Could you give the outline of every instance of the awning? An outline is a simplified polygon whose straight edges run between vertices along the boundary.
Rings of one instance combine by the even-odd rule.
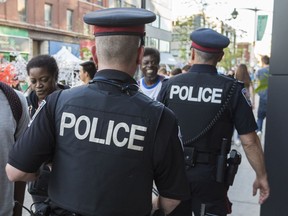
[[[171,65],[175,66],[177,63],[175,59],[171,53],[161,52],[160,55],[160,64]]]

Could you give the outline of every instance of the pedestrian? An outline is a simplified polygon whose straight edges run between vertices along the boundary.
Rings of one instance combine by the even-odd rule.
[[[257,115],[257,127],[258,125],[257,133],[260,138],[262,134],[263,124],[263,123],[266,117],[267,112],[268,84],[269,68],[270,58],[266,55],[265,55],[261,57],[261,67],[256,73],[256,77],[260,84],[261,82],[263,86],[264,87],[263,83],[266,83],[266,87],[264,88],[260,91],[258,93],[259,97],[259,101]]]
[[[231,78],[235,79],[235,70],[231,68],[227,73],[226,76],[230,77]]]
[[[229,187],[233,181],[234,175],[225,175],[226,159],[228,153],[231,146],[231,138],[233,133],[234,125],[240,136],[243,148],[250,163],[256,174],[256,179],[253,185],[253,194],[255,195],[257,190],[260,190],[259,204],[261,204],[269,197],[269,188],[265,166],[263,153],[260,141],[255,132],[257,127],[250,104],[243,93],[244,85],[236,80],[217,73],[216,64],[220,62],[224,54],[223,49],[228,46],[230,42],[228,38],[209,28],[200,28],[191,33],[190,38],[192,40],[191,53],[191,60],[192,66],[188,72],[171,78],[164,83],[157,99],[171,109],[179,120],[184,148],[186,163],[186,170],[190,183],[190,191],[191,195],[189,200],[183,202],[177,207],[172,215],[191,216],[191,211],[196,216],[205,215],[226,216],[230,211],[230,206],[227,194]],[[234,149],[233,153],[235,165],[239,164],[241,157]]]
[[[38,108],[41,101],[45,99],[47,95],[48,95],[57,90],[64,89],[68,89],[69,86],[58,83],[59,69],[55,58],[49,55],[44,54],[42,55],[38,55],[29,60],[26,67],[27,74],[31,83],[30,88],[30,92],[27,97],[27,101],[28,103],[30,116],[32,117]]]
[[[182,69],[182,73],[187,73],[191,67],[191,65],[189,64],[187,64],[183,66]]]
[[[141,70],[143,74],[143,76],[138,82],[141,91],[146,95],[154,100],[156,100],[162,85],[162,81],[165,80],[165,76],[163,75],[158,74],[158,71],[160,67],[159,62],[160,64],[160,53],[157,49],[148,47],[145,47],[144,51],[144,55],[141,64]]]
[[[28,181],[37,178],[37,170],[42,163],[52,158],[52,168],[48,190],[50,201],[51,215],[90,215],[113,216],[117,215],[134,216],[150,215],[152,207],[152,187],[154,179],[160,195],[156,206],[168,214],[184,199],[187,199],[189,185],[186,177],[183,150],[178,134],[177,120],[172,112],[159,102],[150,99],[138,90],[137,82],[133,78],[134,74],[142,59],[144,49],[143,44],[145,24],[153,22],[156,18],[155,14],[147,10],[138,8],[111,8],[92,12],[85,15],[83,20],[90,25],[94,25],[95,45],[95,51],[93,59],[97,60],[98,70],[93,80],[89,84],[50,94],[43,102],[36,116],[27,131],[11,150],[6,169],[7,174],[10,180],[15,181],[19,180]]]
[[[7,164],[9,150],[14,144],[15,140],[18,140],[20,136],[24,133],[30,120],[29,118],[27,102],[24,95],[20,92],[11,88],[11,87],[4,83],[0,81],[0,107],[1,105],[0,114],[0,180],[0,215],[7,216],[22,216],[22,207],[24,200],[25,190],[26,184],[22,182],[17,182],[13,183],[8,180],[5,170],[6,162]]]
[[[59,69],[56,61],[53,56],[47,55],[39,55],[32,58],[27,64],[26,68],[29,79],[31,84],[30,88],[30,92],[27,98],[29,108],[29,112],[31,119],[33,117],[39,107],[41,103],[48,95],[57,90],[63,89],[67,89],[70,87],[58,83],[58,79]],[[50,172],[48,165],[42,164],[40,171],[40,177],[36,181],[32,181],[28,183],[28,192],[31,194],[34,205],[33,205],[36,211],[42,207],[43,203],[48,197],[47,191]]]
[[[171,77],[177,75],[182,73],[182,72],[181,68],[175,68],[171,71],[170,76]]]
[[[95,63],[92,61],[87,61],[80,64],[81,68],[80,66],[79,76],[81,81],[85,84],[89,83],[93,78],[95,74],[97,69],[96,68]]]
[[[169,77],[168,72],[165,65],[165,67],[163,67],[163,66],[159,68],[157,74],[161,76],[167,77],[168,78]]]
[[[247,99],[249,99],[253,109],[254,107],[254,89],[253,84],[251,80],[250,73],[249,75],[248,69],[246,65],[247,64],[240,64],[237,68],[235,72],[235,78],[239,81],[243,82],[246,91],[243,93],[245,94]]]
[[[252,109],[254,109],[255,100],[254,99],[254,87],[249,74],[246,64],[240,64],[237,68],[234,75],[235,79],[236,79],[239,81],[243,82],[245,88],[242,91],[243,94],[245,94],[245,98],[247,99],[247,102],[251,104]],[[236,146],[240,146],[241,142],[239,138],[239,136],[236,130],[234,130],[234,136],[233,134],[234,143]]]

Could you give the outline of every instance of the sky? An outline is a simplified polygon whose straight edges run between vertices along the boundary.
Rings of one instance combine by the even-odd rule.
[[[237,35],[242,36],[237,38],[238,42],[252,42],[254,38],[255,32],[255,12],[248,9],[259,9],[256,15],[268,15],[268,19],[266,29],[262,41],[256,42],[256,47],[260,54],[268,54],[270,51],[270,47],[267,47],[267,43],[270,44],[271,40],[272,27],[273,19],[273,8],[274,0],[205,0],[209,4],[206,8],[206,12],[208,16],[217,18],[223,21],[237,30]],[[199,12],[200,7],[195,4],[195,0],[172,0],[173,8],[173,17],[191,15],[191,14]],[[235,7],[238,12],[238,15],[236,19],[231,19],[231,14]],[[200,3],[200,0],[196,1]]]

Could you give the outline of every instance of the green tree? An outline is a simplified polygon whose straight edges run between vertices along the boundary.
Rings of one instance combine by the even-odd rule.
[[[258,92],[263,91],[267,89],[268,87],[268,83],[269,75],[267,75],[262,79],[260,79],[257,87],[255,90],[255,93],[260,93]]]

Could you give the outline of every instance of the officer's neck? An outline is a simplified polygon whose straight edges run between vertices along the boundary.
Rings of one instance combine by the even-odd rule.
[[[136,71],[136,66],[132,67],[134,66],[124,65],[111,65],[113,64],[109,65],[101,64],[98,63],[98,71],[105,70],[116,70],[121,71],[129,75],[129,76],[133,77]]]

